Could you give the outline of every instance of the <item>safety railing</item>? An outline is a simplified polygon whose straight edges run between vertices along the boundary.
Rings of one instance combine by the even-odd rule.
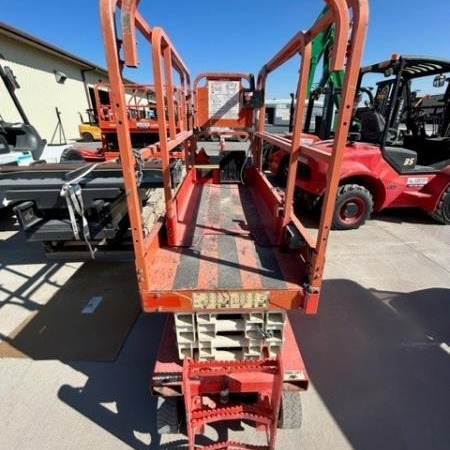
[[[297,33],[262,69],[258,76],[257,91],[264,91],[268,75],[297,55],[301,56],[300,75],[297,87],[295,118],[292,139],[289,141],[264,131],[265,106],[259,107],[259,121],[256,136],[252,143],[254,158],[258,167],[262,166],[262,147],[265,140],[277,144],[290,151],[288,179],[283,208],[280,214],[279,243],[281,243],[287,226],[292,223],[303,236],[307,245],[307,271],[306,295],[310,300],[306,309],[311,313],[316,309],[323,272],[326,246],[331,225],[338,185],[340,168],[348,133],[368,19],[368,0],[326,0],[329,8],[309,30]],[[146,290],[152,265],[148,258],[150,246],[154,240],[150,239],[141,220],[141,207],[135,170],[137,159],[151,156],[156,146],[161,155],[166,213],[167,244],[172,245],[180,240],[177,234],[177,205],[170,177],[170,152],[181,146],[189,149],[193,132],[192,90],[189,71],[163,29],[149,26],[137,10],[138,0],[101,0],[101,11],[111,88],[111,103],[114,114],[117,119],[117,131],[126,189],[129,215],[134,243],[140,288]],[[302,144],[304,113],[311,63],[311,46],[314,38],[333,23],[337,32],[332,51],[331,71],[343,71],[344,79],[332,152],[329,156],[314,145]],[[138,67],[138,62],[136,34],[137,29],[151,46],[158,127],[160,141],[152,147],[142,149],[137,157],[131,146],[126,104],[119,51],[123,51],[123,63],[130,67]],[[311,236],[292,209],[299,153],[303,151],[328,160],[327,182],[317,240]],[[117,40],[115,29],[117,9],[121,9],[121,41]],[[193,164],[186,155],[186,164],[188,168]],[[174,83],[174,74],[178,75],[179,81]],[[175,85],[178,90],[175,97]]]
[[[295,119],[291,141],[264,131],[265,106],[260,107],[255,146],[255,157],[260,168],[262,163],[261,150],[263,142],[267,141],[290,152],[289,167],[283,212],[283,224],[281,231],[289,223],[293,223],[304,237],[310,248],[310,263],[308,269],[308,278],[312,294],[319,289],[322,280],[326,247],[334,210],[344,149],[347,140],[352,111],[368,20],[368,0],[326,0],[329,8],[315,23],[309,30],[297,33],[259,72],[257,86],[261,90],[265,89],[268,75],[299,54],[301,58],[300,73],[296,95]],[[302,130],[305,115],[304,106],[306,102],[311,63],[311,50],[312,40],[332,24],[336,27],[336,37],[332,48],[331,71],[344,71],[344,79],[335,135],[330,155],[314,145],[302,144],[304,134]],[[328,161],[327,184],[325,191],[318,234],[316,239],[307,231],[293,210],[293,202],[299,155],[303,152]],[[314,310],[314,305],[310,305],[310,310]]]
[[[112,111],[116,120],[121,162],[124,168],[124,181],[126,188],[128,212],[130,221],[140,288],[145,289],[149,276],[150,264],[146,261],[151,240],[141,217],[141,201],[135,168],[157,151],[160,155],[164,185],[164,193],[166,212],[166,224],[169,243],[173,238],[177,216],[170,170],[172,150],[189,147],[188,141],[192,134],[193,125],[192,120],[191,79],[189,71],[163,29],[150,26],[137,10],[138,0],[100,0],[102,26],[104,35],[106,55],[111,88],[110,92]],[[126,100],[126,92],[122,72],[123,65],[130,67],[139,67],[137,50],[137,30],[151,47],[153,67],[153,80],[156,104],[156,112],[159,136],[159,143],[141,149],[137,152],[133,150],[130,135],[130,127],[128,117],[129,106]],[[117,40],[116,23],[120,23],[121,35]],[[178,77],[177,83],[173,80],[176,73]]]

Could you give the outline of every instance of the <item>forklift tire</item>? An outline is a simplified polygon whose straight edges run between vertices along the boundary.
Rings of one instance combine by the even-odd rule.
[[[448,187],[439,200],[438,204],[435,211],[430,214],[435,220],[442,224],[449,225],[450,223],[450,187]]]
[[[282,394],[280,409],[279,418],[278,428],[283,429],[300,429],[302,424],[302,415],[301,392],[297,391],[288,391],[284,390]]]
[[[373,198],[370,192],[365,187],[354,184],[340,185],[336,201],[335,210],[333,215],[332,228],[338,230],[343,230],[356,229],[363,225],[367,219],[369,219],[373,210]]]
[[[178,397],[165,397],[159,396],[157,399],[157,410],[156,414],[157,430],[158,434],[162,435],[165,434],[171,434],[178,433],[180,428],[179,417],[178,401]]]
[[[82,135],[82,141],[87,142],[93,142],[94,140],[94,138],[92,134],[88,132],[84,132]]]

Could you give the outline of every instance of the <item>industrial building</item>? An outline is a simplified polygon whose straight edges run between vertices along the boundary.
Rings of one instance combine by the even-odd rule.
[[[93,86],[100,81],[108,81],[107,70],[38,38],[4,23],[0,23],[0,64],[9,68],[13,71],[20,89],[15,92],[30,120],[42,136],[51,144],[62,144],[64,140],[78,139],[78,125],[80,121],[80,113],[85,115],[86,110],[94,106]],[[10,98],[1,85],[0,93],[2,105],[1,112],[3,119],[12,122],[20,120]]]

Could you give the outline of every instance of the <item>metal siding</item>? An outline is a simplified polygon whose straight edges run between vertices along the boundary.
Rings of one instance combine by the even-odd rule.
[[[57,125],[56,107],[59,109],[65,135],[68,140],[78,138],[79,112],[83,112],[89,107],[81,72],[82,68],[76,64],[61,58],[51,55],[20,42],[3,37],[0,44],[0,52],[5,58],[1,64],[11,67],[21,87],[16,93],[30,121],[37,129],[42,137],[50,141]],[[4,107],[4,96],[8,94],[0,89],[2,102],[1,111],[4,120],[11,121],[17,120],[18,116],[10,100]],[[86,72],[86,79],[93,84],[100,79],[105,79],[105,74],[98,71]],[[54,69],[66,74],[67,78],[64,84],[58,84],[55,78]],[[59,133],[56,133],[54,143],[59,144]]]

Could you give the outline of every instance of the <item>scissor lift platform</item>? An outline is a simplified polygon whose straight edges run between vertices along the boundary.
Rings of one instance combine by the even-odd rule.
[[[273,306],[282,306],[289,309],[298,307],[303,294],[304,267],[298,253],[289,252],[275,242],[277,236],[273,215],[261,197],[260,191],[252,182],[250,173],[247,184],[215,184],[211,181],[196,180],[184,209],[179,215],[178,222],[182,229],[180,247],[161,246],[156,252],[153,260],[148,291],[144,293],[144,310],[154,310],[159,307],[167,307],[170,297],[182,305],[176,309],[185,310],[193,309],[210,309],[224,301],[224,308],[232,301],[239,302],[234,306],[258,307],[258,301],[261,307],[266,307],[268,298]],[[216,301],[210,295],[212,290],[216,291]],[[210,300],[211,305],[202,305]]]

